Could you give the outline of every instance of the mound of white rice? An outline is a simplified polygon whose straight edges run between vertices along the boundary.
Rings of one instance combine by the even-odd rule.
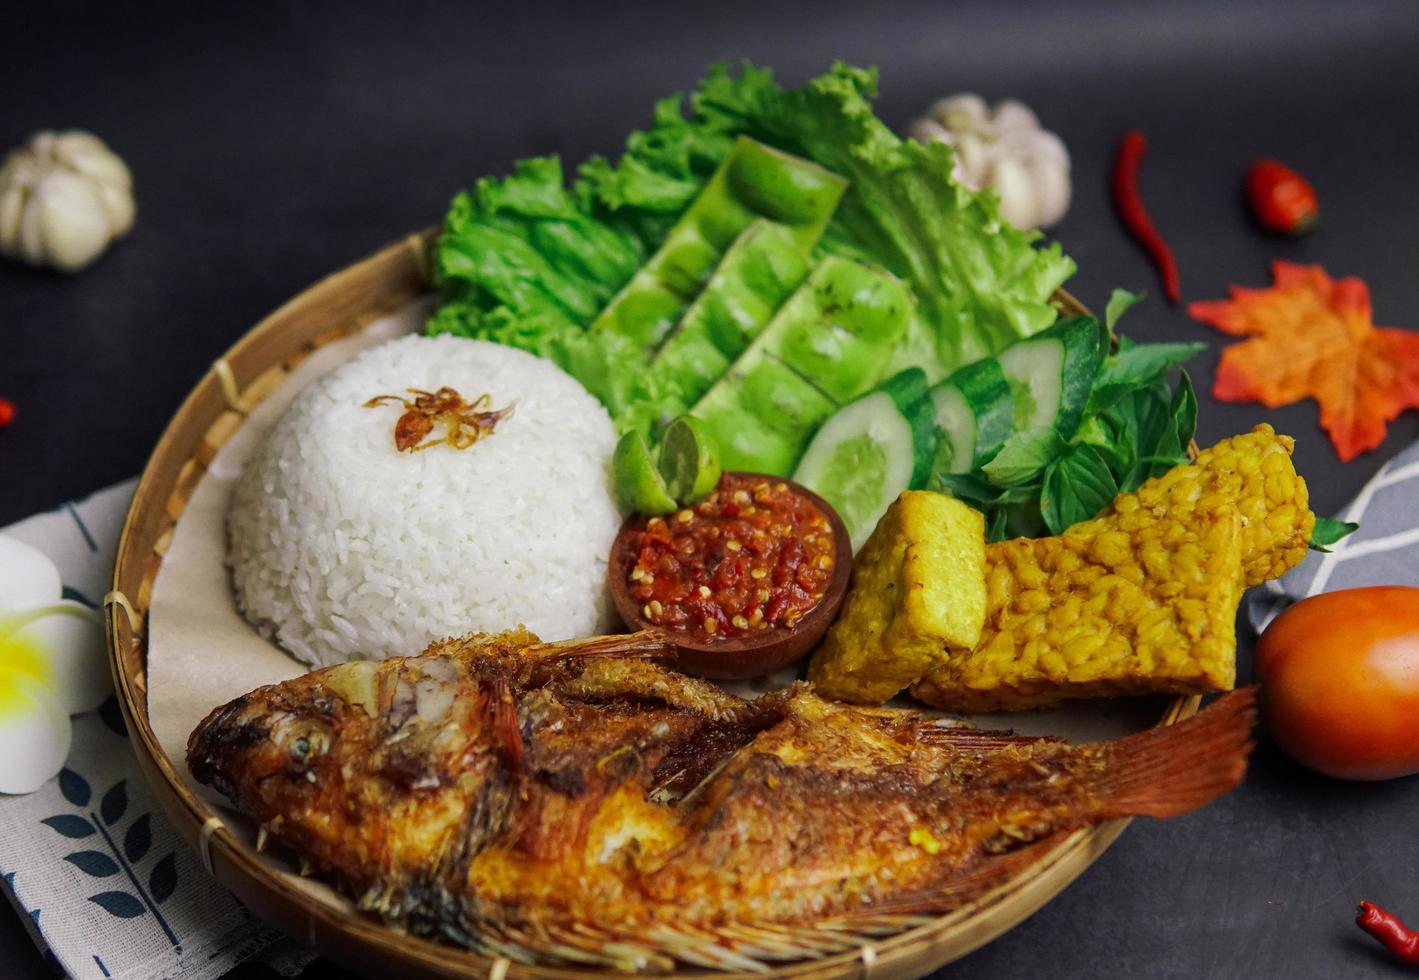
[[[303,390],[246,465],[233,494],[228,515],[229,558],[239,607],[262,633],[311,666],[418,653],[436,638],[524,625],[549,641],[606,631],[613,615],[604,582],[608,553],[620,521],[612,495],[610,463],[617,437],[606,411],[578,382],[551,363],[500,345],[445,336],[408,336],[368,350]],[[412,453],[396,451],[392,436],[401,405],[362,407],[372,396],[452,387],[468,402],[487,392],[495,409],[516,401],[515,412],[475,445],[459,451],[445,444]]]

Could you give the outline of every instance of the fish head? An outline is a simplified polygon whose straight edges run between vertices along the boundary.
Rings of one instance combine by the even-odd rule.
[[[320,784],[325,769],[339,766],[332,752],[346,707],[315,685],[297,688],[263,688],[243,696],[213,711],[193,732],[188,745],[188,765],[195,777],[236,800],[245,795],[242,790],[265,785],[275,776],[286,776],[282,783],[295,786]]]
[[[350,781],[375,776],[412,792],[436,789],[464,771],[463,754],[480,745],[521,750],[515,708],[505,686],[493,685],[449,656],[426,656],[381,662],[353,661],[260,689],[215,710],[192,732],[187,758],[194,777],[239,802],[257,796],[269,801],[278,790],[288,800],[331,792]]]

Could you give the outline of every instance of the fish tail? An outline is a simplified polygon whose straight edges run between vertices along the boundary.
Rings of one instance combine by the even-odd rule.
[[[1247,687],[1225,695],[1193,718],[1119,739],[1107,745],[1105,758],[1107,763],[1098,788],[1101,801],[1100,819],[1124,816],[1174,817],[1193,811],[1235,788],[1244,777],[1247,757],[1254,743],[1251,736],[1256,717],[1255,687]]]

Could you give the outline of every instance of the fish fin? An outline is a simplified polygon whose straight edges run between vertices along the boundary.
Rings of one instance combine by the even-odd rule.
[[[675,648],[661,632],[654,630],[642,630],[628,635],[614,635],[547,643],[539,643],[526,647],[525,654],[526,658],[542,661],[562,661],[574,659],[596,657],[635,659],[674,658]]]
[[[514,771],[520,770],[523,761],[525,749],[516,702],[510,686],[504,678],[497,678],[488,685],[485,706],[490,729],[506,760]]]
[[[1106,765],[1096,789],[1102,804],[1097,819],[1127,816],[1172,817],[1191,812],[1236,787],[1243,779],[1248,755],[1254,743],[1251,735],[1256,717],[1256,688],[1248,687],[1227,694],[1190,719],[1121,738],[1104,746]]]
[[[918,741],[925,744],[955,747],[963,751],[987,753],[1013,746],[1060,742],[1064,740],[1056,736],[1034,736],[1020,735],[1008,730],[1001,731],[976,729],[964,727],[948,727],[936,725],[923,725],[918,731]]]

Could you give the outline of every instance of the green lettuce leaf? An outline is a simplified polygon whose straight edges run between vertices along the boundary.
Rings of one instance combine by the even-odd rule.
[[[637,242],[584,210],[564,185],[561,167],[556,158],[546,157],[520,161],[511,176],[501,180],[486,178],[454,198],[434,250],[433,275],[444,301],[428,326],[431,333],[447,332],[505,343],[549,357],[554,338],[579,330],[637,269],[643,255]]]
[[[918,306],[905,344],[899,349],[894,366],[922,366],[933,383],[958,367],[991,354],[1054,323],[1058,315],[1048,298],[1076,269],[1057,244],[1035,249],[1038,233],[1020,231],[1001,219],[996,193],[970,191],[951,180],[953,154],[947,145],[899,139],[871,110],[877,87],[877,72],[840,64],[802,88],[767,97],[754,120],[759,138],[805,156],[851,181],[824,242],[823,249],[881,264],[910,284]]]
[[[1036,249],[1039,233],[1020,231],[1001,219],[996,194],[968,190],[951,180],[953,161],[950,148],[940,143],[923,144],[899,138],[872,111],[877,85],[876,69],[856,69],[841,63],[800,89],[783,90],[768,71],[746,64],[737,78],[717,64],[691,100],[692,114],[684,119],[673,99],[659,103],[651,130],[631,136],[626,154],[615,167],[594,160],[582,169],[582,181],[597,204],[619,215],[628,205],[646,210],[649,204],[626,193],[654,175],[679,181],[686,189],[684,198],[663,201],[674,214],[683,209],[712,170],[707,149],[742,133],[846,176],[851,184],[819,248],[826,252],[882,265],[910,284],[918,306],[911,327],[888,372],[920,365],[934,382],[962,365],[991,354],[1052,324],[1058,317],[1048,298],[1076,269],[1056,244]]]
[[[818,249],[884,266],[908,283],[916,301],[913,321],[887,372],[920,365],[932,380],[1050,325],[1058,316],[1048,297],[1075,269],[1056,244],[1037,249],[1038,234],[1018,231],[1001,219],[995,194],[964,189],[951,181],[952,157],[949,147],[899,139],[873,112],[877,73],[840,64],[799,89],[783,90],[768,70],[745,64],[737,74],[718,64],[687,101],[676,95],[657,103],[648,129],[631,134],[616,164],[595,156],[580,167],[573,187],[565,187],[560,163],[551,156],[522,161],[506,179],[485,178],[454,198],[434,255],[434,276],[443,300],[427,329],[505,343],[552,359],[588,386],[626,427],[655,416],[656,381],[636,373],[638,361],[622,362],[614,343],[583,329],[658,245],[742,133],[846,176],[852,184]]]

